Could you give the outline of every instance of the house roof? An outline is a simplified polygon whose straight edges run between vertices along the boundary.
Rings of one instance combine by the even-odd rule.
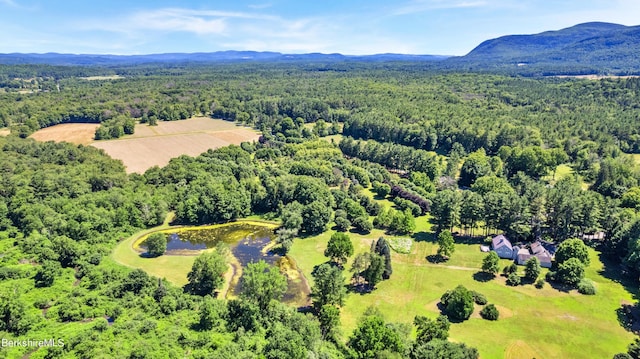
[[[492,239],[492,245],[494,250],[495,250],[502,247],[506,247],[510,250],[514,250],[510,242],[503,234],[497,236]]]
[[[544,252],[546,252],[546,250],[542,245],[540,242],[536,241],[537,242],[534,242],[530,245],[532,253],[537,254]]]

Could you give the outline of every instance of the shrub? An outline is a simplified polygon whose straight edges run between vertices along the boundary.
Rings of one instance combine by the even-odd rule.
[[[341,232],[346,232],[351,226],[351,222],[347,219],[343,217],[336,217],[334,221],[336,225],[336,229]]]
[[[480,314],[484,319],[493,321],[498,320],[499,316],[499,312],[495,306],[494,304],[488,304],[481,310]]]
[[[488,302],[486,297],[482,294],[478,292],[474,291],[470,292],[472,293],[474,302],[479,305],[484,305]]]
[[[554,271],[549,271],[546,275],[545,277],[547,282],[551,281],[555,281],[556,279],[556,272]]]
[[[564,262],[559,265],[556,274],[556,280],[566,284],[574,286],[578,284],[584,277],[584,266],[582,262],[577,258],[570,258]]]
[[[162,255],[166,252],[167,246],[167,236],[163,233],[158,232],[152,234],[144,241],[144,245],[147,247],[148,255],[151,257],[157,257]]]
[[[469,318],[472,313],[474,308],[473,303],[473,294],[462,285],[458,285],[454,290],[448,291],[441,297],[441,302],[445,308],[445,314],[450,318],[457,320],[465,320]]]
[[[520,285],[521,281],[520,275],[519,277],[517,274],[518,273],[510,273],[506,281],[506,284],[512,286],[516,286]]]
[[[517,265],[514,263],[513,263],[508,266],[505,266],[503,269],[503,274],[507,276],[509,276],[509,275],[517,272]]]
[[[579,282],[578,287],[578,292],[585,295],[595,295],[596,293],[596,289],[593,281],[589,279],[584,278]]]
[[[546,283],[544,279],[541,278],[536,281],[535,286],[536,288],[541,289],[544,287],[545,283]]]

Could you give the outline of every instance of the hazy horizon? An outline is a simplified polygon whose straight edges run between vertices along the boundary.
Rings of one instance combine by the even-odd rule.
[[[430,55],[464,55],[485,40],[511,34],[530,34],[560,29],[586,22],[608,22],[631,26],[640,10],[640,2],[629,0],[604,1],[600,0],[580,1],[568,0],[551,4],[540,0],[407,0],[391,3],[379,0],[342,2],[302,3],[289,0],[241,1],[216,4],[201,0],[173,1],[166,0],[129,2],[124,0],[87,2],[76,0],[62,2],[29,0],[0,0],[0,30],[5,36],[0,46],[0,53],[45,53],[135,55],[146,54],[212,52],[233,50],[242,51],[269,51],[294,54],[305,53],[338,53],[346,55],[362,55],[392,53]]]

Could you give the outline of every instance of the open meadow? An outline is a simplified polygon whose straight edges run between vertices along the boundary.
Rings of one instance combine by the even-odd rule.
[[[350,292],[341,311],[342,333],[351,333],[362,315],[369,306],[376,306],[389,322],[411,323],[417,314],[434,318],[439,314],[438,303],[442,294],[460,284],[485,295],[500,311],[500,319],[494,322],[481,319],[478,305],[469,320],[451,325],[450,336],[451,341],[463,342],[478,349],[482,358],[607,358],[625,350],[633,335],[618,323],[616,311],[623,303],[634,302],[633,295],[614,278],[608,278],[596,251],[591,250],[591,264],[585,275],[594,281],[598,291],[595,296],[580,295],[576,290],[562,291],[545,284],[544,288],[538,290],[531,284],[509,287],[501,275],[487,282],[479,272],[485,254],[480,251],[478,241],[456,242],[456,250],[448,262],[431,264],[426,257],[436,254],[438,246],[434,241],[428,218],[418,217],[415,239],[410,255],[392,252],[393,274],[389,280],[382,281],[373,292],[365,294]],[[328,260],[323,254],[332,230],[320,235],[296,240],[290,253],[309,280],[313,281],[311,274],[314,267]],[[369,250],[372,241],[385,234],[380,230],[373,230],[369,235],[349,233],[355,248],[355,254],[344,268],[348,271],[355,255]],[[513,261],[501,260],[500,269]],[[523,275],[525,267],[519,267],[519,275]],[[352,273],[346,272],[347,282]],[[609,267],[606,273],[616,272]],[[543,269],[541,277],[548,271]]]

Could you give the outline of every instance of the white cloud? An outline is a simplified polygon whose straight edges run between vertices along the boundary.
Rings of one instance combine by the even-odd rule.
[[[316,17],[283,18],[258,12],[229,12],[213,10],[199,10],[175,8],[165,8],[149,11],[139,12],[110,19],[89,19],[77,24],[71,31],[79,29],[83,31],[99,31],[118,34],[138,43],[144,42],[159,47],[162,38],[168,34],[181,32],[198,36],[198,38],[185,38],[184,48],[198,48],[227,49],[265,50],[289,52],[313,52],[331,50],[334,39],[344,37],[335,23],[336,18]]]
[[[225,30],[225,18],[218,14],[205,14],[205,15],[173,9],[167,9],[146,13],[139,13],[132,16],[131,25],[134,29],[172,31],[178,31],[191,32],[199,35],[212,34],[222,34]]]
[[[427,11],[436,10],[452,9],[475,8],[485,7],[491,5],[486,1],[479,0],[475,1],[457,0],[452,1],[444,0],[413,0],[398,7],[392,11],[392,15],[405,15],[419,13]]]
[[[272,7],[274,5],[271,3],[263,3],[261,4],[252,4],[248,5],[249,8],[254,9],[263,9]]]

